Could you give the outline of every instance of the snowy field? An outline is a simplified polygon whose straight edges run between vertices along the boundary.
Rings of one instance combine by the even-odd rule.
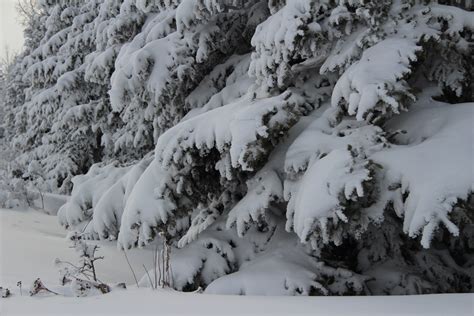
[[[58,285],[58,273],[53,263],[55,258],[76,261],[75,254],[65,239],[66,232],[57,224],[57,217],[44,214],[36,211],[0,210],[1,237],[0,250],[0,285],[13,291],[13,297],[6,299],[0,299],[0,315],[50,315],[54,314],[61,315],[147,314],[162,315],[323,315],[474,315],[474,294],[376,297],[278,297],[220,296],[163,291],[153,291],[149,289],[137,289],[133,284],[133,279],[124,257],[115,247],[114,243],[101,243],[99,254],[105,256],[104,261],[98,263],[98,275],[106,282],[111,283],[125,282],[130,286],[127,291],[117,289],[106,295],[83,298],[76,298],[45,295],[30,298],[27,293],[29,286],[39,276],[47,286],[58,292],[65,292]],[[134,250],[129,252],[129,258],[137,273],[142,274],[140,267],[144,264],[149,265],[151,261],[151,252],[144,250]],[[21,280],[23,284],[23,297],[15,284]]]

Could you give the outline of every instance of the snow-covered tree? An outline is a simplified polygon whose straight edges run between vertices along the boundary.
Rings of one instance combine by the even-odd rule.
[[[121,248],[153,246],[161,237],[171,249],[172,286],[183,291],[204,287],[208,293],[312,295],[349,294],[401,294],[472,291],[474,284],[473,172],[473,83],[472,79],[474,16],[470,6],[432,1],[396,0],[372,1],[344,0],[175,0],[71,1],[42,1],[45,30],[41,42],[18,62],[15,87],[27,86],[23,101],[14,101],[14,143],[26,153],[19,162],[37,160],[57,186],[70,180],[74,185],[71,198],[58,212],[61,225],[83,232],[83,238],[117,239]]]

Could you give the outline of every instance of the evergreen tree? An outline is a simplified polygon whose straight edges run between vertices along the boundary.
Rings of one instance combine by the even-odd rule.
[[[189,291],[203,285],[208,293],[313,295],[434,293],[439,292],[472,292],[474,282],[472,153],[473,83],[472,79],[474,15],[468,6],[443,5],[435,1],[394,0],[374,1],[342,0],[155,0],[42,1],[40,6],[45,33],[38,45],[27,50],[7,75],[7,129],[12,129],[13,143],[25,153],[18,162],[38,160],[55,186],[74,184],[71,200],[58,211],[59,221],[68,228],[84,232],[81,238],[117,239],[121,248],[142,247],[158,241],[171,249],[172,287]]]

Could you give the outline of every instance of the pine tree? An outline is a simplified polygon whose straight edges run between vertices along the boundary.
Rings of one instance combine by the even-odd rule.
[[[117,239],[122,248],[154,246],[158,239],[171,249],[172,285],[179,290],[193,290],[202,285],[208,293],[313,295],[374,294],[401,294],[473,291],[473,243],[472,152],[472,41],[474,14],[462,8],[430,1],[199,0],[127,1],[63,1],[43,1],[45,30],[42,42],[18,63],[18,73],[24,72],[15,87],[26,85],[25,102],[11,101],[15,109],[15,143],[26,152],[24,160],[38,159],[58,185],[70,178],[74,185],[71,200],[58,212],[60,223],[71,229],[84,229],[83,238]]]

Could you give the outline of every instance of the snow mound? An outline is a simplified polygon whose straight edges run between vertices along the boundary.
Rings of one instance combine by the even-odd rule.
[[[370,167],[370,162],[356,157],[349,150],[334,150],[326,156],[315,162],[309,167],[299,183],[289,186],[293,192],[288,194],[290,196],[287,214],[287,228],[294,230],[303,242],[318,228],[318,233],[325,243],[329,241],[328,231],[329,219],[332,225],[337,226],[340,221],[346,223],[350,220],[344,213],[344,200],[357,201],[369,194],[365,188],[373,178],[373,171]],[[338,245],[342,240],[336,240]],[[316,205],[313,201],[318,201]]]
[[[258,159],[261,154],[258,149],[250,144],[256,144],[263,139],[270,138],[272,133],[277,133],[291,127],[304,110],[304,99],[293,93],[288,91],[280,95],[274,97],[262,99],[251,99],[247,96],[235,102],[213,110],[183,122],[170,129],[159,138],[155,152],[157,158],[166,169],[172,162],[177,164],[185,159],[185,152],[191,149],[203,150],[215,148],[221,153],[229,151],[232,168],[240,167],[244,170],[253,170],[252,164]],[[212,122],[209,125],[203,122]]]
[[[349,115],[356,115],[357,119],[361,120],[365,119],[369,121],[373,118],[373,112],[379,112],[385,114],[390,111],[397,114],[405,108],[400,101],[401,97],[415,98],[409,91],[407,83],[402,79],[407,75],[411,73],[411,63],[417,60],[416,53],[421,50],[421,47],[416,45],[413,41],[405,39],[387,39],[364,51],[360,60],[352,65],[341,77],[335,85],[331,100],[332,106],[338,106],[343,99],[347,105],[347,111]]]
[[[454,236],[459,236],[459,228],[448,218],[455,206],[461,201],[467,201],[469,195],[474,192],[474,170],[473,166],[474,144],[472,121],[474,114],[474,103],[450,105],[424,99],[414,110],[396,117],[387,124],[387,128],[394,130],[402,130],[406,132],[398,136],[399,145],[380,153],[374,154],[373,160],[385,166],[387,182],[397,188],[398,197],[402,202],[402,207],[397,210],[399,215],[404,217],[404,230],[410,237],[417,237],[422,230],[422,245],[428,249],[434,232],[442,222]],[[401,199],[403,194],[407,194],[406,200]],[[428,123],[420,125],[421,121]]]
[[[252,60],[249,71],[250,74],[257,79],[257,83],[261,84],[270,88],[280,87],[284,87],[288,85],[288,80],[291,76],[292,65],[294,60],[303,59],[307,58],[315,53],[316,49],[315,45],[309,45],[307,38],[312,37],[316,34],[321,31],[321,26],[315,21],[313,21],[313,14],[317,11],[315,3],[309,0],[295,0],[288,2],[278,11],[257,27],[255,34],[252,39],[251,43],[255,50],[252,54]]]
[[[84,175],[74,177],[73,181],[74,187],[71,197],[68,202],[61,207],[58,211],[58,217],[60,224],[67,227],[77,225],[86,220],[91,219],[95,208],[104,194],[106,192],[122,177],[129,171],[130,167],[117,167],[117,163],[114,163],[103,167],[99,165],[95,165]]]
[[[220,278],[210,284],[205,290],[205,294],[250,295],[269,295],[273,296],[298,295],[326,295],[330,293],[337,293],[341,295],[350,291],[357,293],[363,291],[365,278],[344,269],[334,269],[316,260],[306,253],[304,249],[299,243],[297,239],[283,231],[276,231],[269,248],[263,254],[257,254],[254,259],[241,265],[239,271]]]
[[[165,183],[169,178],[169,174],[162,168],[155,158],[146,169],[136,183],[131,192],[126,202],[120,227],[120,232],[118,236],[118,242],[121,247],[126,249],[147,244],[154,239],[157,233],[156,229],[161,225],[168,222],[168,218],[176,208],[176,205],[168,199],[164,198]]]
[[[92,221],[94,232],[98,233],[100,238],[116,239],[120,229],[122,215],[127,201],[135,185],[140,178],[146,168],[150,163],[153,158],[146,158],[140,162],[134,165],[116,182],[103,194],[95,207]]]

